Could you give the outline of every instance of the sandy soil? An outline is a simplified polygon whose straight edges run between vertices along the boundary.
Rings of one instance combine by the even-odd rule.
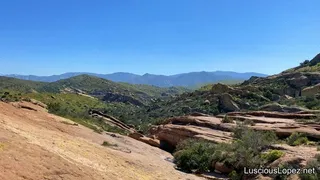
[[[183,173],[174,169],[174,164],[167,160],[173,157],[168,153],[128,137],[115,134],[116,138],[110,134],[98,134],[87,128],[80,125],[72,125],[72,121],[48,113],[42,108],[32,104],[24,102],[24,105],[37,109],[37,111],[16,107],[10,104],[0,102],[0,180],[18,180],[22,179],[35,180],[69,180],[82,179],[86,180],[105,179],[119,179],[123,180],[130,179],[145,180],[166,179],[170,180],[187,179],[202,179],[196,176]],[[107,147],[100,145],[105,141],[117,145]]]

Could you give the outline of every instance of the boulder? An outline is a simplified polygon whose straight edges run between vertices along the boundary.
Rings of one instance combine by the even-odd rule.
[[[304,75],[308,76],[309,80],[310,78],[311,84],[311,85],[315,85],[319,83],[320,83],[320,72],[309,72],[311,73],[307,73]]]
[[[221,107],[221,108],[227,112],[239,111],[240,109],[238,105],[234,102],[233,98],[230,94],[226,93],[224,93],[220,96],[219,100],[219,104]]]
[[[320,82],[319,84],[309,87],[303,89],[301,93],[301,96],[312,96],[317,94],[320,93]]]
[[[284,95],[284,99],[288,99],[289,100],[293,98],[294,97],[292,97],[288,95]]]
[[[219,83],[215,84],[212,86],[211,92],[215,94],[220,94],[229,92],[235,89],[233,89],[233,88],[227,85]]]
[[[217,162],[214,164],[214,168],[215,170],[224,174],[228,174],[232,172],[233,170],[233,169],[225,165],[225,164],[221,162]]]
[[[209,100],[205,100],[204,103],[206,105],[210,105],[210,101]]]
[[[311,80],[307,79],[309,78],[301,74],[300,74],[295,77],[288,79],[288,84],[293,87],[296,88],[300,88],[308,85],[310,81]]]
[[[34,99],[30,99],[30,101],[31,103],[39,106],[46,109],[47,107],[47,105],[39,101]]]

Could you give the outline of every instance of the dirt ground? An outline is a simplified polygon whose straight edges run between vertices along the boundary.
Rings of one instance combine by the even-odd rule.
[[[128,179],[133,180],[158,180],[166,179],[170,180],[187,179],[203,179],[196,176],[183,173],[174,169],[174,164],[170,161],[172,155],[157,148],[148,145],[125,136],[108,134],[98,134],[87,128],[80,125],[73,125],[72,121],[48,113],[42,108],[32,104],[24,102],[24,105],[38,110],[36,111],[16,107],[11,104],[0,102],[0,180],[77,180],[81,179],[88,180],[98,180],[102,179],[111,180],[124,180]],[[105,141],[113,145],[111,146],[104,146],[100,145]]]

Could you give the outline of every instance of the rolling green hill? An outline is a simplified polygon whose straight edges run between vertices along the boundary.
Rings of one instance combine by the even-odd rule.
[[[86,75],[80,75],[68,79],[60,80],[55,82],[49,83],[38,82],[5,77],[0,77],[0,90],[7,90],[21,92],[29,92],[52,93],[68,93],[85,94],[96,97],[104,101],[109,102],[119,102],[130,103],[136,105],[144,105],[148,103],[152,100],[159,98],[169,98],[190,90],[180,87],[161,88],[159,87],[147,85],[136,85],[125,83],[118,83],[114,82],[104,79],[92,76]]]
[[[41,86],[38,90],[42,92],[60,93],[63,92],[74,92],[86,94],[93,96],[108,102],[128,102],[137,105],[142,105],[147,103],[154,98],[168,97],[176,95],[183,92],[188,90],[184,88],[178,88],[174,87],[170,88],[161,88],[153,86],[145,85],[135,85],[124,83],[117,83],[104,79],[92,76],[86,75],[80,75],[74,77],[47,84]]]
[[[23,92],[31,92],[36,91],[41,87],[47,84],[48,83],[40,82],[30,81],[26,80],[22,80],[13,78],[5,77],[0,76],[0,90],[7,90]]]

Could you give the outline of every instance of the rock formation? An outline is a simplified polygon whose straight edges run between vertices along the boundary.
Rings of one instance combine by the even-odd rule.
[[[162,142],[174,147],[180,142],[189,138],[196,138],[205,139],[215,143],[228,142],[232,140],[232,132],[236,125],[235,123],[222,123],[222,117],[200,116],[184,116],[180,117],[170,118],[161,125],[151,128],[150,133]],[[291,135],[292,133],[297,132],[303,133],[310,138],[315,139],[320,139],[320,125],[316,124],[303,124],[297,122],[293,119],[308,116],[315,116],[312,114],[292,114],[286,113],[264,112],[259,111],[257,112],[242,113],[238,112],[228,114],[228,118],[240,121],[250,120],[256,123],[247,127],[260,131],[274,131],[278,137],[285,138]]]
[[[301,93],[302,96],[313,96],[320,93],[320,82],[319,84],[309,87],[303,89]]]
[[[225,110],[227,112],[234,111],[238,111],[240,110],[239,106],[235,103],[231,95],[227,93],[223,93],[220,97],[219,100],[219,104],[223,110]]]

